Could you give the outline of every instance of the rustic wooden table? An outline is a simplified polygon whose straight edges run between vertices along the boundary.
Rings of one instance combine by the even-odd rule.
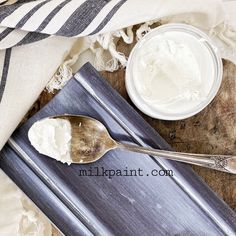
[[[216,97],[210,105],[197,115],[188,119],[179,121],[163,121],[150,118],[140,112],[140,113],[162,136],[176,151],[201,153],[222,154],[236,154],[236,66],[227,61],[224,61],[224,76],[222,85]],[[232,175],[208,169],[193,166],[194,169],[215,192],[236,212],[236,175]],[[124,81],[125,73],[124,68],[112,73],[106,72],[101,73],[110,83],[128,102],[132,104],[127,94]],[[50,100],[54,95],[44,91],[36,103],[35,103],[27,117],[31,116]],[[133,45],[124,46],[121,42],[118,46],[120,51],[124,52],[128,55]]]

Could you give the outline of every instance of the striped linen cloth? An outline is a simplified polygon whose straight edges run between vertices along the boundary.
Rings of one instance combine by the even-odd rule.
[[[100,35],[105,35],[138,23],[148,22],[162,19],[165,22],[185,22],[196,26],[210,34],[216,42],[223,56],[236,62],[234,51],[231,49],[235,46],[236,32],[235,19],[232,20],[236,8],[234,2],[223,2],[219,0],[146,0],[144,1],[138,0],[22,0],[0,0],[0,150],[32,104],[37,98],[42,90],[64,60],[70,53],[73,46],[80,39],[93,39]]]

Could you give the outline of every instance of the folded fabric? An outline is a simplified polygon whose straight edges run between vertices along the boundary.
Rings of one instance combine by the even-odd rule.
[[[224,2],[217,0],[132,0],[17,0],[0,0],[0,150],[23,117],[48,83],[48,89],[61,88],[72,75],[72,69],[76,70],[85,62],[89,60],[97,69],[113,71],[126,64],[126,56],[116,50],[116,43],[120,37],[127,43],[132,43],[134,39],[132,25],[143,23],[136,33],[138,39],[150,30],[150,25],[161,20],[162,23],[175,22],[181,22],[194,25],[209,34],[215,42],[223,57],[231,60],[236,63],[235,49],[236,45],[236,1]],[[32,208],[30,203],[26,203],[18,189],[0,171],[1,191],[0,206],[1,210],[0,219],[0,235],[51,235],[51,229],[36,208]],[[4,208],[5,203],[11,198],[14,203],[9,210]],[[59,73],[55,73],[59,67]],[[14,216],[9,215],[14,212]]]

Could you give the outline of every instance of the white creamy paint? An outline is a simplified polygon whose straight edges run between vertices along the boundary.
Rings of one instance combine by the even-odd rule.
[[[169,39],[164,36],[166,35],[161,35],[154,37],[145,43],[141,49],[137,54],[135,61],[134,70],[135,82],[137,90],[145,101],[152,106],[166,106],[179,100],[191,101],[192,100],[198,100],[204,97],[204,93],[200,70],[198,63],[193,53],[189,47],[185,45]]]
[[[174,113],[181,112],[197,105],[206,98],[214,78],[211,71],[214,71],[211,56],[207,51],[207,49],[199,43],[197,39],[187,33],[173,31],[157,35],[144,42],[135,55],[133,59],[133,70],[134,84],[138,92],[142,98],[149,106]],[[210,68],[203,68],[204,64]]]
[[[127,65],[125,82],[127,91],[131,99],[138,108],[146,114],[154,118],[169,120],[177,120],[186,118],[196,114],[206,107],[212,100],[215,96],[220,86],[222,78],[222,63],[219,52],[206,34],[198,29],[185,24],[166,24],[152,30],[141,39],[132,50]]]
[[[28,133],[28,137],[32,145],[39,153],[43,154],[62,162],[62,163],[66,163],[71,164],[72,161],[70,153],[71,149],[71,138],[72,140],[71,131],[71,125],[69,121],[65,119],[59,119],[47,118],[37,122],[33,124]]]

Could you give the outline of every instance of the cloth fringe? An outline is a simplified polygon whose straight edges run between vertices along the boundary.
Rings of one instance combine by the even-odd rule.
[[[52,93],[56,90],[59,90],[63,88],[70,79],[71,78],[73,74],[71,66],[78,60],[78,56],[80,55],[74,55],[72,58],[65,61],[64,62],[58,69],[57,71],[49,82],[46,86],[46,90],[50,93]]]
[[[99,71],[106,71],[113,72],[121,68],[125,68],[127,63],[127,58],[125,54],[117,50],[117,42],[121,39],[127,44],[132,44],[134,41],[134,34],[133,25],[124,29],[113,32],[94,36],[90,36],[91,43],[89,49],[93,52],[94,56],[93,66]],[[67,82],[72,77],[73,73],[71,66],[73,66],[79,58],[80,54],[75,54],[71,58],[67,60],[59,67],[57,72],[52,78],[46,87],[47,91],[51,92],[62,89]],[[209,33],[211,37],[217,37],[224,43],[229,47],[234,49],[236,45],[235,39],[236,37],[236,32],[231,29],[226,22],[224,22],[211,29]],[[153,20],[155,21],[144,22],[136,31],[136,41],[139,41],[144,35],[148,33],[152,30],[151,26],[157,24],[155,23],[160,23],[160,20]],[[235,50],[233,50],[231,57],[235,58]]]
[[[93,52],[94,56],[93,66],[99,71],[106,71],[113,72],[121,68],[125,68],[127,63],[127,58],[124,53],[117,51],[117,43],[119,39],[122,39],[126,44],[130,44],[134,42],[134,36],[133,25],[124,29],[113,32],[94,36],[90,36],[91,43],[89,49]],[[68,81],[69,81],[73,74],[71,66],[75,64],[80,54],[74,54],[73,57],[67,60],[59,67],[57,71],[47,85],[46,90],[52,94],[55,90],[59,90],[63,88]],[[143,36],[151,30],[150,25],[155,22],[146,22],[139,27],[136,32],[136,41],[140,40]]]

